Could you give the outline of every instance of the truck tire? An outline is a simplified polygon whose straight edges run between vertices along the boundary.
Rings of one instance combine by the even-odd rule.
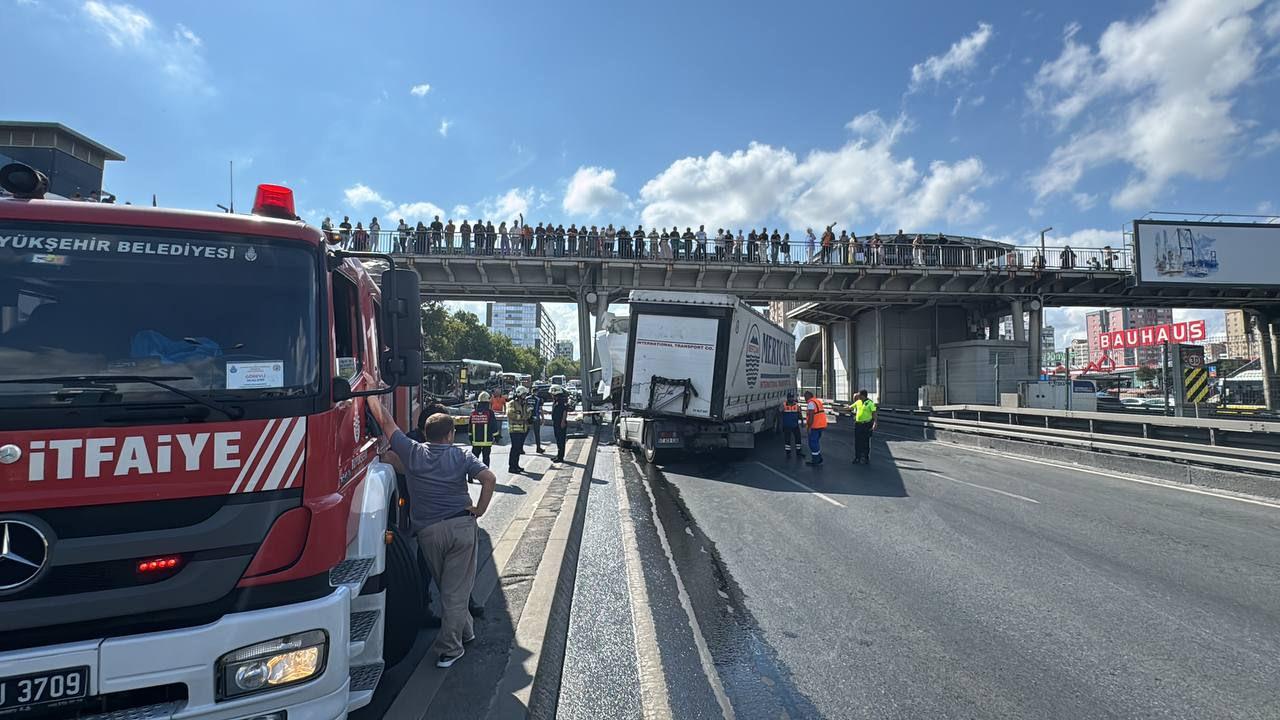
[[[657,465],[666,461],[670,454],[669,450],[661,450],[656,447],[656,432],[654,425],[650,424],[645,429],[641,446],[641,455],[646,463]]]
[[[423,582],[410,536],[398,530],[390,530],[391,540],[386,549],[384,576],[385,588],[384,661],[388,667],[398,662],[406,656],[416,640],[423,616],[426,611]]]
[[[622,423],[620,417],[616,417],[613,426],[614,435],[616,443],[619,448],[626,449],[633,447],[633,443],[628,440],[624,440],[622,434]]]

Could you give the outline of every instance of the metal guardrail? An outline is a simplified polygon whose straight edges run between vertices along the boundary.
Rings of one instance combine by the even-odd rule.
[[[882,239],[877,246],[867,235],[826,247],[803,238],[775,244],[771,239],[752,242],[710,237],[703,239],[645,237],[639,242],[633,237],[598,235],[567,236],[551,235],[534,236],[527,239],[513,233],[501,235],[420,232],[413,228],[408,231],[355,232],[342,242],[351,249],[375,251],[410,257],[530,257],[545,258],[781,265],[804,264],[858,267],[969,269],[1012,271],[1018,270],[1124,272],[1132,272],[1131,254],[1127,248],[1112,249],[1045,247],[1017,247],[983,246],[976,237],[946,236],[946,244],[939,244],[935,235],[915,246],[912,241],[898,242],[892,237]]]
[[[1170,461],[1273,474],[1280,472],[1280,422],[1166,417],[1122,417],[1112,413],[1076,412],[988,406],[960,405],[936,407],[931,410],[880,410],[880,422],[920,431],[927,438],[930,431],[947,431]]]

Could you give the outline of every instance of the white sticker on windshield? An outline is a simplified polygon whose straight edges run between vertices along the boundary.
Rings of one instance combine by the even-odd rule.
[[[226,389],[248,389],[279,388],[283,386],[283,363],[279,361],[265,361],[245,362],[229,361],[226,365]]]

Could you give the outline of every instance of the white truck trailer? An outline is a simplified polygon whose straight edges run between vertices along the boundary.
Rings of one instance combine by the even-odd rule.
[[[734,295],[656,291],[634,291],[629,295],[630,317],[621,413],[617,421],[617,437],[622,446],[638,446],[648,462],[659,462],[668,451],[754,447],[756,433],[774,428],[787,392],[796,390],[795,338]]]

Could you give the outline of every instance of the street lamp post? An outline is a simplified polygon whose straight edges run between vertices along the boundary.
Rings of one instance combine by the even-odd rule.
[[[1040,238],[1041,258],[1047,263],[1045,234],[1053,229],[1051,226],[1040,231]]]

